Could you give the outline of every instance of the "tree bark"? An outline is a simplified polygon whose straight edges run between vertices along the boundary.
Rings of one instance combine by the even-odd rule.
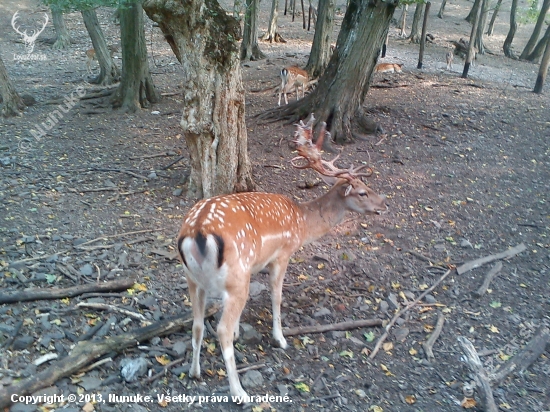
[[[398,27],[400,30],[399,36],[403,38],[407,37],[406,32],[406,21],[408,8],[408,4],[405,4],[401,6],[402,8],[402,12],[399,20],[399,24]]]
[[[186,87],[183,96],[183,112],[181,123],[191,159],[191,172],[188,188],[190,197],[207,197],[230,192],[250,190],[254,189],[247,149],[247,135],[245,121],[244,89],[241,76],[238,42],[240,35],[239,23],[225,12],[215,0],[189,0],[185,2],[175,2],[171,0],[145,0],[143,6],[148,16],[158,24],[183,68],[183,83]]]
[[[485,28],[487,21],[489,6],[489,0],[481,0],[481,9],[480,14],[474,46],[477,48],[477,54],[485,54],[485,49],[483,41],[483,37],[485,30]]]
[[[292,122],[308,117],[313,111],[317,118],[317,123],[325,121],[336,143],[340,144],[352,140],[351,125],[351,120],[360,109],[370,86],[370,82],[379,53],[388,31],[390,21],[398,1],[368,0],[350,0],[339,34],[335,50],[323,76],[319,79],[317,88],[303,99],[263,113],[258,117],[265,119],[286,119]],[[328,139],[324,141],[329,145]]]
[[[319,0],[318,12],[313,42],[309,58],[305,68],[311,78],[318,78],[323,74],[329,62],[331,55],[330,47],[331,45],[331,37],[334,25],[335,9],[336,0]]]
[[[511,48],[512,43],[514,37],[517,30],[517,25],[516,16],[518,0],[512,0],[512,3],[510,13],[510,28],[506,38],[503,45],[503,51],[505,55],[510,58],[515,58],[515,57]]]
[[[502,0],[498,0],[496,5],[488,27],[488,29],[486,33],[489,37],[493,35],[494,27],[495,22],[502,3]]]
[[[535,62],[542,56],[547,44],[550,40],[550,25],[549,25],[546,30],[545,34],[540,40],[535,47],[533,51],[527,58],[528,61]]]
[[[21,98],[17,92],[7,73],[5,66],[1,57],[0,58],[0,95],[3,101],[2,115],[6,117],[19,116],[26,106]]]
[[[143,9],[140,2],[129,2],[120,8],[120,24],[122,55],[122,73],[121,82],[114,95],[113,102],[113,107],[120,107],[123,111],[131,113],[141,108],[148,107],[149,103],[156,103],[158,99],[149,69],[147,58],[147,52],[145,42]]]
[[[540,94],[542,93],[543,88],[547,74],[550,61],[550,40],[547,41],[545,49],[541,62],[534,90],[535,93]]]
[[[437,17],[441,19],[443,18],[443,14],[444,12],[447,0],[442,0],[442,1]],[[501,1],[503,0],[499,0]]]
[[[257,34],[258,30],[258,18],[259,0],[246,0],[246,9],[244,25],[243,38],[240,50],[240,57],[241,61],[245,61],[249,60],[254,61],[263,59],[267,56],[260,50],[258,43],[258,38]]]
[[[81,10],[85,26],[91,38],[96,57],[100,66],[100,75],[92,82],[102,85],[109,85],[118,81],[120,76],[119,71],[113,60],[109,49],[99,23],[95,9]]]
[[[478,26],[481,19],[482,7],[484,0],[476,0],[473,8],[474,16],[469,43],[468,52],[466,58],[464,67],[463,72],[461,78],[467,79],[470,66],[472,61],[475,57],[475,44]]]
[[[282,42],[282,43],[286,42],[278,32],[277,30],[278,10],[279,4],[279,0],[272,0],[272,4],[267,32],[262,36],[262,41],[269,41],[270,43],[275,42]]]
[[[51,10],[53,23],[55,30],[57,38],[52,46],[53,49],[64,49],[70,46],[71,42],[71,38],[66,26],[61,9],[52,5]]]
[[[532,54],[538,41],[547,13],[550,7],[550,0],[544,0],[537,20],[536,24],[530,37],[525,47],[520,56],[520,59],[529,59],[528,55]]]
[[[424,52],[427,30],[427,25],[429,13],[429,11],[431,7],[431,3],[432,2],[428,1],[425,7],[423,23],[422,28],[421,40],[420,43],[419,58],[417,66],[417,70],[422,68]]]
[[[417,3],[416,6],[411,27],[411,31],[410,35],[408,39],[409,39],[411,43],[419,43],[421,38],[421,24],[420,24],[425,7],[425,3],[423,2],[421,3]]]

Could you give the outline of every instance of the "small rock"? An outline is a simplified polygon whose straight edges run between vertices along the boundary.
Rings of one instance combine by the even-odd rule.
[[[73,246],[77,246],[86,242],[88,240],[84,238],[77,238],[79,239],[74,239],[73,242]]]
[[[244,374],[241,379],[241,382],[244,387],[250,389],[259,387],[263,385],[263,377],[261,373],[259,371],[255,370],[250,370]]]
[[[434,244],[434,249],[438,252],[442,252],[446,250],[445,245],[443,244],[436,244],[435,246]]]
[[[180,196],[182,194],[183,190],[184,189],[179,188],[177,190],[176,188],[173,192],[173,196]]]
[[[157,177],[157,175],[155,171],[152,171],[147,177],[150,179],[156,179]]]
[[[320,317],[331,315],[331,311],[327,308],[321,308],[313,314],[313,317],[317,318]]]
[[[27,336],[24,336],[17,338],[13,341],[12,346],[14,350],[23,350],[29,347],[34,341],[33,337]]]
[[[404,342],[406,339],[409,333],[409,329],[405,327],[401,327],[403,328],[398,328],[394,330],[393,334],[394,334],[396,340],[400,342]]]
[[[262,283],[255,281],[254,281],[250,283],[249,289],[249,293],[250,297],[254,297],[260,294],[262,291],[267,290],[267,287]]]
[[[433,304],[437,303],[437,301],[435,297],[429,294],[427,294],[424,298],[425,302],[429,304]]]
[[[397,302],[397,297],[394,293],[390,293],[387,300],[388,300],[388,302],[393,309],[398,309],[400,306],[398,300]]]
[[[131,382],[135,381],[146,373],[148,368],[147,361],[145,358],[140,357],[135,359],[127,358],[123,359],[120,364],[121,368],[121,374],[123,378],[126,382]]]
[[[365,398],[367,395],[364,390],[360,389],[356,389],[355,391],[356,395],[360,397],[361,398]]]
[[[288,387],[287,386],[282,384],[278,384],[277,387],[278,390],[281,396],[283,396],[288,395],[289,391]]]
[[[172,349],[177,355],[181,357],[187,350],[187,343],[184,341],[180,341],[182,340],[175,342],[172,348]]]
[[[261,334],[254,329],[251,325],[245,323],[241,323],[241,327],[243,331],[241,337],[244,342],[250,344],[256,344],[260,343],[262,338]]]
[[[176,376],[178,376],[182,374],[182,373],[186,374],[189,372],[191,365],[188,363],[178,367],[172,369],[172,374]]]
[[[380,311],[383,312],[387,312],[389,308],[389,306],[388,302],[385,301],[381,301],[380,304]]]
[[[80,386],[86,390],[87,392],[91,391],[100,387],[102,383],[102,380],[98,378],[89,376],[84,376],[78,384]]]
[[[93,267],[89,264],[85,264],[85,265],[79,268],[80,273],[85,276],[91,276],[93,273]]]

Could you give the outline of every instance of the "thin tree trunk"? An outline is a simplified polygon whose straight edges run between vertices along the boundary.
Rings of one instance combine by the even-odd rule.
[[[515,57],[511,48],[512,43],[517,29],[516,15],[518,0],[512,0],[510,15],[510,28],[506,38],[503,45],[503,51],[505,55],[510,58],[515,58]]]
[[[482,0],[476,0],[473,10],[474,10],[474,16],[469,43],[469,46],[462,75],[461,77],[467,79],[470,66],[472,61],[475,57],[475,46],[474,46],[476,38],[477,30],[481,18],[482,8]]]
[[[71,38],[66,26],[63,16],[62,11],[58,8],[52,5],[51,10],[53,23],[57,37],[56,40],[52,46],[53,49],[64,49],[70,46],[71,42]]]
[[[550,63],[550,40],[547,41],[545,49],[541,62],[534,90],[535,93],[540,94],[542,93],[543,88],[548,71]]]
[[[550,0],[544,0],[537,20],[536,24],[530,37],[525,47],[520,56],[520,59],[528,59],[528,56],[533,53],[533,51],[539,39],[540,34],[542,30],[547,13],[550,7]]]
[[[260,50],[258,43],[258,38],[257,34],[258,28],[258,18],[259,0],[246,0],[246,9],[243,34],[243,39],[241,43],[240,54],[241,61],[245,61],[249,60],[254,61],[263,59],[267,56]]]
[[[1,57],[0,58],[0,95],[2,98],[3,103],[2,110],[2,115],[6,117],[16,116],[20,115],[25,108],[26,107],[21,98],[17,92],[7,73],[6,68]]]
[[[317,20],[315,30],[313,42],[309,58],[307,63],[305,69],[309,74],[311,78],[316,78],[321,76],[329,62],[331,55],[330,49],[331,43],[331,37],[334,25],[335,10],[336,0],[319,0]]]
[[[481,0],[481,9],[480,20],[478,24],[475,43],[475,47],[477,48],[477,54],[485,54],[485,49],[483,41],[483,37],[485,30],[485,28],[487,21],[489,6],[489,0]]]
[[[406,21],[408,8],[408,4],[406,4],[401,6],[402,8],[402,12],[399,21],[400,22],[398,27],[400,30],[399,36],[403,38],[407,37],[406,32]]]
[[[247,150],[247,134],[245,122],[245,104],[239,55],[240,26],[237,20],[230,15],[214,0],[188,0],[184,2],[169,0],[145,0],[143,6],[149,17],[158,23],[160,28],[182,66],[182,83],[186,87],[183,93],[183,112],[181,122],[190,158],[191,172],[188,187],[188,197],[209,197],[219,194],[250,190],[254,188]]]
[[[437,17],[441,19],[443,18],[443,15],[447,0],[442,0],[442,1]],[[501,1],[503,0],[499,0]]]
[[[411,32],[409,37],[410,43],[419,43],[421,38],[421,27],[420,23],[425,7],[425,3],[423,2],[421,3],[417,3],[416,6],[411,27]]]
[[[145,43],[144,22],[143,11],[140,2],[129,2],[120,9],[120,24],[122,55],[122,75],[121,82],[114,96],[113,103],[113,107],[119,107],[126,112],[134,112],[138,109],[148,107],[150,103],[156,103],[158,99],[149,69],[147,58],[147,52]]]
[[[118,81],[120,76],[119,71],[112,58],[99,23],[95,9],[89,9],[81,11],[85,26],[91,38],[93,46],[95,50],[95,54],[100,66],[100,74],[93,82],[102,85],[109,85]]]
[[[425,45],[426,40],[427,26],[429,11],[431,6],[431,2],[429,1],[428,0],[425,7],[423,23],[422,30],[420,45],[419,58],[417,69],[422,69],[424,51]]]
[[[278,10],[279,4],[279,0],[272,0],[272,4],[268,26],[267,32],[262,36],[262,41],[269,41],[270,43],[275,42],[280,42],[284,43],[286,42],[278,32],[277,30]]]
[[[496,5],[488,27],[487,33],[485,33],[489,36],[492,36],[494,31],[494,25],[496,21],[496,19],[502,3],[502,0],[498,0]]]
[[[528,61],[535,62],[542,56],[544,51],[545,51],[546,44],[550,41],[550,25],[549,25],[546,30],[545,34],[540,40],[535,47],[533,51],[527,58]]]

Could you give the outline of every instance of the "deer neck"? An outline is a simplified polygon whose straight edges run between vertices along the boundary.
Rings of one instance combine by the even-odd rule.
[[[311,201],[299,204],[299,206],[303,214],[303,221],[305,233],[305,239],[303,244],[309,243],[319,238],[331,230],[335,226],[342,222],[347,211],[347,208],[337,186],[335,186],[328,192],[322,196]]]

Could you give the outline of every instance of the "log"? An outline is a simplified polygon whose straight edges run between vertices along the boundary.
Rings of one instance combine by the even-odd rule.
[[[485,264],[496,260],[505,259],[512,257],[526,250],[526,246],[522,243],[518,245],[503,252],[493,255],[488,256],[471,261],[464,264],[457,268],[458,275],[461,275],[473,269],[481,266]]]

